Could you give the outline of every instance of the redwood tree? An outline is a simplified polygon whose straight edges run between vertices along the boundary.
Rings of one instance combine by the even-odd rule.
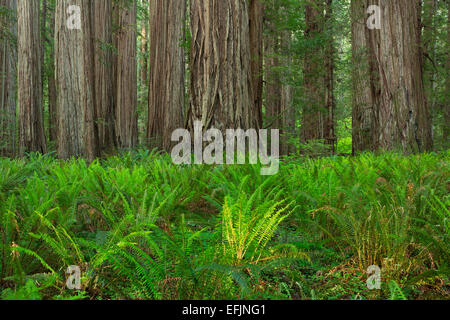
[[[93,48],[91,26],[91,0],[57,0],[55,18],[55,73],[56,77],[58,130],[57,149],[59,157],[66,159],[72,157],[84,157],[91,161],[98,157],[98,142],[95,118],[95,89],[94,85]],[[81,30],[67,28],[69,6],[79,6],[81,16]]]
[[[258,118],[252,106],[253,100],[251,58],[249,23],[249,2],[241,0],[191,0],[191,90],[191,99],[189,113],[190,126],[192,129],[194,120],[200,120],[205,128],[214,127],[220,130],[228,128],[258,128]]]
[[[127,149],[136,147],[138,143],[138,125],[137,102],[137,63],[136,59],[137,51],[137,43],[136,20],[137,8],[135,0],[117,0],[115,9],[117,16],[117,22],[116,41],[117,53],[115,69],[115,92],[116,134],[118,146]]]
[[[421,0],[399,0],[395,1],[383,0],[374,1],[381,9],[381,19],[382,25],[380,30],[370,30],[370,40],[379,81],[378,85],[379,93],[376,104],[375,117],[374,148],[386,150],[390,149],[401,150],[405,152],[423,152],[432,149],[432,138],[431,117],[425,95],[423,82],[421,40]]]
[[[326,132],[327,110],[325,104],[325,90],[324,86],[325,72],[323,46],[318,44],[317,40],[323,33],[323,27],[324,19],[323,15],[324,5],[323,0],[314,0],[306,4],[305,20],[306,24],[305,36],[310,42],[309,50],[305,51],[304,68],[304,86],[305,90],[304,95],[305,98],[304,103],[302,125],[302,142],[307,143],[311,141],[325,139]]]
[[[18,27],[18,94],[19,116],[19,142],[20,154],[27,152],[46,152],[46,141],[44,133],[43,118],[42,75],[41,77],[42,65],[41,30],[40,25],[40,0],[29,0],[27,1],[19,1],[17,9]]]
[[[17,53],[13,39],[17,33],[17,26],[13,21],[11,16],[2,15],[0,18],[0,24],[5,27],[0,30],[0,155],[5,156],[13,156],[16,152],[16,86],[16,67]],[[11,14],[15,14],[17,6],[17,0],[0,0],[0,5],[9,10]]]
[[[174,130],[184,126],[183,115],[185,100],[184,90],[185,80],[185,52],[180,42],[184,37],[184,23],[186,11],[186,2],[182,0],[176,2],[164,0],[150,0],[150,67],[149,90],[148,121],[148,139],[152,146],[162,148],[168,151],[172,147],[171,135]]]
[[[250,46],[251,60],[252,87],[253,97],[254,114],[256,115],[259,126],[262,127],[262,117],[263,95],[263,38],[264,16],[264,3],[260,0],[250,0],[249,17]]]
[[[113,52],[112,48],[113,44],[112,3],[110,0],[96,0],[91,2],[92,7],[93,29],[92,27],[94,46],[93,54],[94,64],[95,106],[99,139],[99,146],[100,150],[111,150],[116,146],[115,129],[115,116],[113,84]]]
[[[352,89],[353,97],[352,128],[353,136],[353,153],[356,153],[373,149],[374,131],[375,131],[374,120],[374,116],[376,101],[376,92],[375,83],[378,78],[375,69],[373,51],[370,46],[369,37],[369,30],[366,25],[368,0],[352,0],[351,5],[352,33],[352,48],[353,70],[352,76],[353,90]]]

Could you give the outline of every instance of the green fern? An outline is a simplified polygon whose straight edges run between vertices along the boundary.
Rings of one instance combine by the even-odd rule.
[[[397,282],[393,281],[390,281],[388,285],[389,286],[390,294],[389,300],[408,300],[400,287]]]

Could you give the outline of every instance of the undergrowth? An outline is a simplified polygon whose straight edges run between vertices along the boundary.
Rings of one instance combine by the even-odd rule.
[[[449,220],[449,153],[411,156],[364,154],[358,157],[337,157],[314,159],[303,157],[284,158],[280,166],[280,172],[273,176],[261,176],[259,166],[174,166],[167,155],[140,150],[88,164],[82,160],[61,161],[48,156],[32,155],[20,160],[0,159],[0,295],[2,299],[408,299],[449,298],[450,225]],[[82,274],[80,290],[69,290],[66,285],[68,266],[79,266]],[[371,290],[367,286],[367,269],[374,264],[381,269],[381,289]]]

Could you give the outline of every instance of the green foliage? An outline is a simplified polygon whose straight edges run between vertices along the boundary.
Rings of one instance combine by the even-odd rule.
[[[400,287],[395,281],[390,281],[389,284],[390,295],[389,300],[408,300]]]
[[[20,287],[15,291],[11,289],[5,289],[2,293],[1,298],[4,300],[41,300],[42,296],[39,291],[38,287],[36,285],[33,280],[28,280],[25,285]]]
[[[167,155],[144,151],[135,151],[88,164],[82,160],[60,161],[49,156],[29,155],[27,159],[17,160],[0,159],[0,285],[3,299],[351,299],[375,299],[415,297],[431,286],[433,296],[445,297],[449,266],[448,153],[405,157],[395,154],[376,155],[366,154],[352,158],[336,157],[312,159],[305,157],[282,160],[279,175],[260,176],[260,165],[228,166],[173,166]],[[366,286],[366,268],[374,263],[382,269],[383,290],[369,291]],[[66,270],[72,264],[81,268],[81,292],[66,289]]]
[[[229,198],[225,199],[222,215],[222,220],[219,226],[222,234],[222,240],[224,256],[230,259],[235,264],[240,264],[244,261],[252,263],[256,263],[260,260],[265,248],[274,235],[278,226],[287,216],[281,214],[289,208],[283,205],[283,201],[279,201],[269,200],[257,206],[253,205],[255,201],[261,193],[261,187],[259,187],[255,193],[248,199],[243,196],[235,203]],[[274,195],[276,188],[267,197],[268,199],[279,198],[279,195]]]

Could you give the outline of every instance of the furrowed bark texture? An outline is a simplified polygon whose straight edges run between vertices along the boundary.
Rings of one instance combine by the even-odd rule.
[[[370,30],[371,45],[374,52],[379,78],[380,97],[375,114],[375,149],[390,150],[388,149],[402,150],[407,153],[428,151],[432,149],[431,118],[424,91],[422,67],[421,36],[421,30],[420,26],[421,12],[420,0],[399,0],[395,1],[383,0],[373,1],[381,7],[381,30]]]
[[[228,128],[258,128],[258,118],[254,111],[253,104],[252,78],[249,25],[249,6],[247,0],[191,0],[191,32],[192,36],[191,47],[191,97],[189,121],[192,130],[194,120],[200,120],[205,128],[214,127],[222,131]]]
[[[95,90],[93,72],[93,51],[91,27],[91,0],[57,0],[56,5],[55,28],[55,56],[57,92],[57,106],[58,128],[57,149],[59,157],[65,159],[72,157],[83,157],[91,161],[95,159],[98,154],[98,144],[95,120]],[[67,28],[68,6],[80,6],[81,12],[81,30]]]
[[[376,75],[374,62],[375,58],[369,44],[369,30],[366,25],[368,0],[352,0],[351,5],[352,33],[352,48],[353,70],[352,75],[353,91],[353,113],[352,117],[353,135],[353,153],[355,154],[359,152],[373,149],[374,116],[376,100],[376,89],[374,85],[378,78],[374,79]]]
[[[116,43],[117,43],[117,54],[115,75],[116,83],[115,87],[116,93],[116,133],[119,147],[128,149],[136,147],[138,143],[138,125],[137,102],[137,65],[136,56],[137,52],[136,35],[136,1],[120,0],[117,10],[118,20],[118,27]]]
[[[113,60],[113,50],[112,52],[113,40],[112,9],[112,1],[108,0],[96,0],[91,2],[92,7],[94,51],[95,100],[95,103],[100,150],[104,150],[108,151],[112,150],[116,147],[114,115],[115,116],[113,84],[113,74],[112,70]]]
[[[19,1],[17,9],[18,27],[18,94],[19,116],[19,153],[22,155],[27,152],[35,152],[46,153],[46,142],[43,123],[43,114],[42,79],[41,75],[42,63],[41,33],[40,22],[40,0],[30,0],[28,1]]]
[[[17,52],[15,45],[11,38],[17,35],[17,25],[12,20],[5,16],[0,16],[0,24],[6,28],[0,32],[0,156],[14,156],[16,153],[16,93],[17,87],[16,82],[17,70],[16,66]],[[0,0],[0,4],[15,14],[17,7],[17,0]]]
[[[48,134],[50,141],[56,141],[58,129],[57,128],[57,95],[56,90],[55,67],[53,62],[49,67],[51,71],[47,74],[48,90],[48,101],[49,119]],[[45,39],[48,44],[51,48],[49,56],[49,61],[55,61],[54,50],[54,43],[49,39],[54,38],[55,15],[54,11],[50,11],[50,23],[51,27],[49,36]]]
[[[171,138],[172,132],[176,129],[184,127],[184,122],[183,118],[185,99],[184,85],[185,79],[185,54],[184,49],[181,45],[181,41],[184,37],[184,23],[186,12],[186,2],[183,0],[176,1],[158,0],[151,0],[150,7],[150,65],[148,119],[148,140],[151,146],[161,148],[169,152],[173,145]]]
[[[250,27],[250,39],[251,61],[252,86],[254,114],[256,115],[259,126],[262,127],[262,116],[263,94],[263,37],[264,15],[264,6],[261,0],[251,0],[250,3],[249,21]]]
[[[325,69],[323,65],[323,48],[317,44],[313,43],[310,50],[305,54],[304,67],[305,106],[303,111],[302,132],[302,140],[305,144],[310,141],[325,139],[325,135],[327,116],[327,110],[325,104],[325,90],[324,85],[325,73]],[[323,32],[323,5],[322,0],[316,0],[306,6],[306,14],[305,18],[306,22],[306,39],[314,39]]]

